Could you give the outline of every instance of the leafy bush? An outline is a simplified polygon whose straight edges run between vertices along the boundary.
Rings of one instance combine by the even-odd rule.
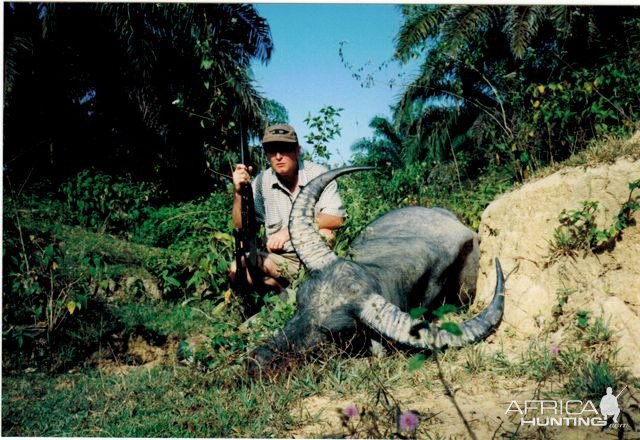
[[[555,81],[530,84],[524,93],[515,92],[512,101],[523,109],[517,127],[518,139],[513,145],[514,158],[521,168],[529,171],[566,158],[570,155],[584,148],[591,139],[608,134],[625,135],[638,126],[634,122],[640,113],[640,81],[640,64],[632,54],[625,62],[618,61],[607,63],[590,69],[584,68],[575,70],[569,69],[567,73],[559,75]]]
[[[600,398],[604,390],[608,387],[614,387],[625,379],[625,374],[612,368],[610,364],[604,361],[599,361],[589,360],[580,367],[570,379],[566,387],[567,391],[575,398],[584,398],[593,399]]]
[[[87,342],[87,334],[79,329],[87,329],[100,323],[92,317],[96,310],[90,298],[94,287],[98,282],[98,274],[89,259],[79,262],[75,255],[64,252],[61,242],[56,239],[57,225],[51,225],[42,231],[24,225],[14,201],[5,197],[5,206],[3,242],[3,341],[7,349],[15,355],[4,359],[5,366],[13,366],[24,361],[28,365],[41,363],[53,369],[66,364],[72,360]]]
[[[125,233],[131,231],[144,216],[144,210],[150,204],[150,200],[158,195],[158,191],[155,185],[145,182],[133,182],[130,176],[116,177],[90,170],[83,170],[62,186],[62,192],[65,196],[72,223],[88,227],[93,230]]]
[[[227,271],[233,256],[234,242],[231,232],[232,228],[230,216],[230,196],[225,192],[218,192],[203,200],[173,205],[168,205],[146,211],[147,218],[137,229],[133,240],[146,245],[166,248],[175,258],[164,257],[150,263],[152,271],[164,280],[168,289],[179,288],[186,290],[193,289],[199,294],[216,293],[219,297],[228,286]]]
[[[312,146],[312,151],[309,156],[319,159],[330,159],[330,154],[327,148],[327,144],[332,140],[341,135],[341,128],[337,121],[340,116],[343,109],[334,107],[329,105],[323,107],[318,111],[318,115],[312,116],[310,113],[304,121],[308,128],[309,133],[304,137],[308,144]]]
[[[476,180],[462,179],[455,164],[438,164],[428,168],[423,164],[418,163],[401,169],[388,170],[382,169],[351,174],[339,181],[340,191],[348,216],[339,231],[336,246],[336,252],[346,254],[348,248],[347,244],[369,223],[389,211],[404,206],[442,207],[451,210],[464,223],[477,231],[482,213],[486,207],[497,195],[506,191],[512,186],[512,179],[509,170],[497,167],[488,167]]]
[[[578,251],[588,252],[586,251],[597,252],[612,247],[625,229],[633,223],[632,217],[633,213],[640,210],[640,195],[634,195],[634,191],[640,187],[640,180],[629,183],[630,194],[627,201],[623,203],[618,213],[613,219],[612,226],[605,228],[599,229],[594,218],[598,208],[598,201],[583,201],[581,209],[568,211],[563,209],[559,216],[560,226],[555,229],[553,240],[550,244],[550,262],[562,256],[573,256]]]
[[[114,301],[123,301],[140,310],[153,308],[148,298],[158,299],[164,293],[166,298],[187,297],[194,299],[206,296],[229,301],[227,271],[233,251],[229,210],[230,204],[229,193],[219,192],[206,199],[182,204],[153,207],[150,202],[158,193],[152,184],[131,181],[129,177],[115,177],[83,170],[74,180],[63,184],[64,202],[57,202],[52,194],[42,199],[22,192],[19,196],[4,195],[3,274],[3,341],[17,353],[9,363],[25,362],[48,368],[57,368],[70,362],[100,341],[102,337],[113,325],[134,327],[143,318],[118,316],[107,306]],[[103,324],[98,315],[107,317]]]

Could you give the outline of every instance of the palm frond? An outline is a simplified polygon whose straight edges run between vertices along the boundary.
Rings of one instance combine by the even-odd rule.
[[[241,4],[237,5],[228,5],[233,7],[234,13],[240,21],[241,24],[239,32],[246,34],[246,41],[245,48],[249,54],[264,63],[269,61],[273,47],[270,29],[265,19],[259,16],[257,12],[253,6],[248,4]]]
[[[18,65],[18,59],[22,53],[30,54],[33,50],[33,40],[28,34],[13,34],[6,37],[9,37],[5,41],[4,66],[4,76],[5,86],[4,90],[5,94],[5,105],[7,101],[6,98],[12,91],[16,81],[17,77],[21,75],[21,72]]]
[[[548,8],[538,5],[532,6],[511,6],[506,9],[503,31],[509,39],[511,51],[516,59],[522,59],[526,49],[533,38],[537,35],[540,23],[545,18]]]
[[[442,39],[446,41],[452,47],[462,46],[474,38],[479,34],[485,34],[490,27],[495,21],[496,17],[500,10],[498,6],[480,5],[457,5],[451,7],[442,26]]]
[[[395,40],[395,53],[394,57],[402,62],[408,61],[416,48],[425,43],[428,38],[437,36],[443,19],[447,16],[447,12],[451,6],[443,5],[413,5],[413,7],[405,7],[406,18]]]
[[[392,144],[397,148],[400,149],[402,145],[402,140],[394,128],[393,123],[386,118],[381,116],[375,116],[371,121],[369,125],[374,131],[376,135],[381,136],[385,138]]]

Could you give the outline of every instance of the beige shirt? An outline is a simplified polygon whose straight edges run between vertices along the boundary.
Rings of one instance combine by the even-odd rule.
[[[292,194],[278,179],[272,168],[262,171],[252,182],[256,217],[256,221],[265,225],[267,237],[279,231],[284,227],[288,227],[290,213],[293,202],[302,188],[314,178],[328,170],[323,166],[307,161],[298,160],[298,186]],[[342,207],[342,202],[337,189],[337,183],[333,180],[324,190],[315,207],[316,214],[320,213],[344,217],[345,213]],[[285,244],[283,252],[294,252],[290,241]]]

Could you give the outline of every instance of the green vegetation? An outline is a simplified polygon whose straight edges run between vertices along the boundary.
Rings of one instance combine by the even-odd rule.
[[[237,437],[280,437],[315,422],[302,408],[305,399],[326,395],[341,402],[330,437],[353,436],[438,438],[427,428],[437,412],[421,414],[418,429],[411,429],[411,409],[392,391],[403,387],[430,391],[442,382],[448,398],[454,399],[454,384],[474,376],[533,380],[564,396],[597,398],[604,387],[630,380],[608,347],[615,334],[604,319],[568,307],[573,289],[558,290],[554,319],[520,359],[502,348],[492,353],[482,345],[432,354],[393,353],[384,359],[354,359],[329,346],[326,353],[274,377],[251,379],[245,374],[245,353],[289,320],[296,304],[267,294],[258,317],[243,326],[240,301],[231,291],[226,273],[232,258],[231,195],[223,180],[237,157],[234,147],[243,131],[255,136],[266,122],[288,122],[287,110],[279,103],[262,98],[251,85],[249,61],[268,62],[273,45],[267,24],[250,5],[186,4],[64,4],[12,3],[5,5],[5,181],[3,197],[3,436]],[[349,256],[349,243],[373,218],[404,205],[444,206],[475,229],[486,206],[500,193],[563,162],[584,164],[612,159],[628,152],[610,139],[625,136],[638,127],[640,108],[640,24],[635,7],[403,5],[404,24],[396,40],[397,60],[422,59],[419,75],[402,90],[391,119],[373,118],[374,137],[355,143],[353,165],[375,165],[375,171],[347,176],[338,183],[349,215],[337,238],[336,252]],[[595,225],[596,201],[562,213],[551,251],[553,257],[606,250],[622,237],[639,205],[636,181],[629,184],[630,196],[608,227]],[[308,139],[317,158],[327,159],[326,142],[339,134],[340,109],[328,105],[306,121],[312,129]],[[544,338],[562,328],[571,332],[571,344],[548,345]],[[358,399],[358,419],[346,415],[347,404]],[[441,327],[455,333],[457,324],[444,322]],[[257,149],[251,150],[253,163],[262,163]]]
[[[310,132],[305,136],[305,140],[312,149],[313,153],[311,159],[317,160],[330,159],[330,154],[327,149],[327,143],[339,137],[341,133],[341,127],[337,120],[344,109],[334,107],[329,105],[322,108],[318,111],[318,115],[313,116],[309,113],[307,117],[304,121]]]
[[[599,399],[602,395],[602,390],[630,380],[629,374],[616,363],[616,352],[611,350],[610,340],[613,336],[613,332],[601,317],[591,320],[588,313],[584,311],[578,311],[573,322],[567,330],[573,331],[576,337],[574,341],[563,345],[545,344],[537,340],[532,340],[529,350],[526,350],[520,363],[515,365],[515,369],[521,374],[526,374],[532,379],[542,384],[557,383],[562,385],[566,394],[572,398],[579,399]]]
[[[621,237],[623,231],[634,223],[633,214],[640,210],[640,194],[634,195],[634,191],[640,187],[640,180],[629,183],[630,194],[627,201],[623,203],[613,220],[612,226],[600,230],[597,226],[595,218],[598,207],[598,201],[583,201],[581,210],[564,210],[560,213],[559,220],[561,226],[555,229],[553,240],[550,244],[549,255],[549,262],[557,260],[560,256],[574,256],[580,251],[600,252],[606,249],[611,249]]]
[[[370,121],[375,135],[353,145],[356,163],[386,167],[387,172],[374,178],[382,199],[393,203],[445,205],[476,228],[478,215],[496,194],[551,165],[581,151],[595,138],[610,135],[626,135],[638,128],[640,65],[637,49],[640,30],[635,8],[542,6],[403,5],[404,23],[396,39],[396,59],[401,62],[418,59],[422,64],[414,81],[404,87],[391,120],[379,117]]]
[[[249,69],[252,60],[266,64],[270,59],[273,46],[269,25],[250,4],[122,4],[8,3],[4,6],[6,30],[6,58],[4,108],[5,137],[4,141],[5,171],[22,178],[31,172],[31,178],[47,178],[60,182],[86,168],[95,167],[112,174],[130,173],[168,188],[174,197],[192,197],[207,193],[223,183],[220,174],[230,174],[229,167],[237,156],[236,150],[241,132],[261,133],[263,124],[279,105],[265,100],[254,87]],[[214,170],[212,181],[204,171],[208,169]]]

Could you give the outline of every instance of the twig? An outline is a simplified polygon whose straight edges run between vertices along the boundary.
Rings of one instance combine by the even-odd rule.
[[[453,144],[450,135],[449,130],[447,130],[447,136],[449,139],[449,143],[451,150],[456,172],[458,183],[461,193],[465,199],[468,198],[464,195],[464,191],[461,182],[461,178],[458,164],[455,152],[453,148]]]
[[[210,168],[207,168],[208,171],[215,175],[216,175],[220,176],[229,180],[233,180],[232,176],[215,171]]]
[[[208,314],[202,310],[196,307],[192,307],[192,310],[196,311],[200,313],[210,320],[213,321],[215,321],[215,319]]]
[[[502,122],[490,111],[490,108],[482,104],[476,99],[470,99],[449,90],[444,89],[440,88],[430,87],[424,87],[425,89],[446,94],[466,102],[476,107],[483,112],[489,117],[509,136],[511,136],[511,131],[508,127],[504,126]]]
[[[193,116],[206,120],[213,122],[218,122],[218,121],[212,118],[187,110],[181,109],[184,112]]]
[[[15,197],[19,197],[24,189],[24,188],[29,180],[34,170],[34,168],[31,168],[28,174]]]
[[[466,418],[462,412],[456,400],[454,395],[454,391],[450,388],[445,379],[440,363],[438,356],[438,352],[434,350],[434,356],[438,370],[439,379],[440,379],[449,397],[457,411],[465,426],[470,436],[473,440],[477,440],[477,437],[470,426]]]
[[[501,427],[504,423],[504,420],[501,420],[501,422],[494,432],[492,436],[492,440],[496,438],[496,436]]]
[[[13,209],[20,240],[24,260],[27,273],[30,273],[30,265],[28,259],[23,233],[17,209],[17,205],[16,195],[14,191],[9,177],[7,175],[7,181],[11,192],[13,197]]]
[[[208,145],[207,143],[206,147],[224,153],[228,153],[231,151],[227,150],[213,146],[214,145]]]
[[[503,123],[502,128],[506,131],[508,136],[512,136],[511,130],[508,126],[506,114],[500,95],[495,87],[484,74],[477,69],[474,65],[468,62],[463,61],[465,65],[475,72],[480,75],[483,80],[487,83],[492,90],[500,107],[503,119]],[[461,61],[450,55],[448,55],[453,61]]]

